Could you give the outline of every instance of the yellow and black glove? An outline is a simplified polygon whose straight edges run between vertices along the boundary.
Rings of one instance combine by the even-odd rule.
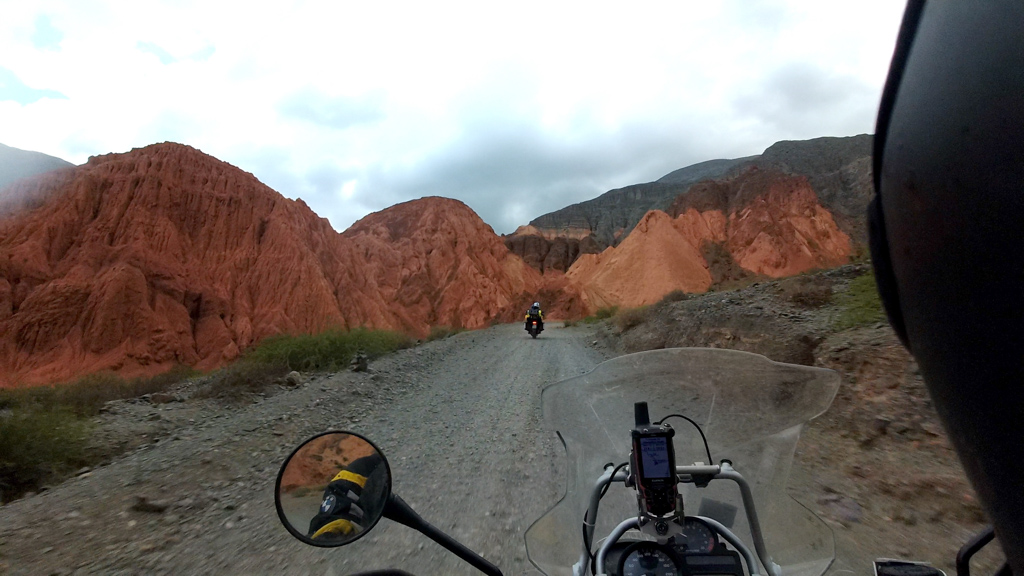
[[[365,512],[361,502],[362,493],[369,475],[379,458],[367,456],[354,461],[346,468],[337,473],[325,489],[323,498],[318,514],[311,519],[308,534],[313,539],[326,539],[343,537],[362,531],[365,518]]]

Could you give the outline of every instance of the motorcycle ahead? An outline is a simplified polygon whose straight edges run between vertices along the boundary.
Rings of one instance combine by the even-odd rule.
[[[542,326],[539,324],[539,320],[535,318],[528,319],[526,330],[535,340],[537,337],[543,330]]]
[[[839,376],[828,369],[777,363],[755,354],[721,349],[672,349],[633,354],[609,360],[587,374],[546,387],[542,394],[543,421],[563,442],[568,460],[566,490],[560,501],[532,524],[525,534],[527,558],[546,575],[644,575],[821,576],[834,559],[834,541],[829,527],[784,492],[801,426],[828,408],[838,388]],[[327,432],[305,442],[284,462],[275,487],[278,515],[292,536],[314,546],[342,546],[363,537],[384,517],[416,529],[485,574],[501,574],[500,569],[418,516],[392,489],[391,469],[380,450],[370,441],[352,432]]]

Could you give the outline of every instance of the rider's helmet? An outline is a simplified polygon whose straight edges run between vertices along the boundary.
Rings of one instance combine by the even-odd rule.
[[[1024,575],[1024,276],[1024,104],[1024,2],[969,3],[909,1],[881,102],[874,145],[874,181],[877,193],[868,211],[871,249],[879,290],[893,327],[919,363],[932,398],[969,477],[991,519],[1014,573]]]
[[[540,306],[539,302],[534,302],[533,304],[533,308],[539,309],[540,307]]]

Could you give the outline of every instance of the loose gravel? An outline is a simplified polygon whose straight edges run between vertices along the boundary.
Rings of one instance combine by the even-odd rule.
[[[563,485],[562,451],[553,435],[540,428],[540,391],[548,384],[589,371],[611,354],[595,343],[589,327],[562,328],[553,322],[537,341],[530,339],[518,324],[461,334],[396,353],[371,364],[370,372],[304,375],[305,384],[232,409],[212,401],[191,400],[155,405],[137,402],[114,402],[104,416],[130,426],[142,421],[159,423],[158,432],[136,439],[134,452],[41,493],[0,507],[0,574],[264,574],[329,575],[392,567],[418,574],[475,574],[472,568],[415,531],[383,519],[371,534],[346,547],[334,549],[311,548],[293,539],[280,524],[274,508],[273,485],[282,460],[307,437],[330,428],[356,431],[374,440],[391,461],[395,490],[426,519],[498,565],[505,574],[535,574],[526,557],[523,534],[530,524],[557,500]]]

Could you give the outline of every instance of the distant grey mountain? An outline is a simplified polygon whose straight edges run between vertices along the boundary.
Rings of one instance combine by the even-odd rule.
[[[844,138],[825,137],[802,141],[782,141],[772,145],[760,155],[742,158],[709,160],[674,171],[653,182],[633,185],[609,191],[594,199],[572,205],[536,218],[529,224],[540,229],[556,231],[570,229],[590,230],[599,244],[614,245],[628,234],[646,212],[653,209],[666,210],[679,195],[684,194],[697,182],[731,177],[751,167],[770,168],[807,177],[823,205],[832,212],[841,228],[862,243],[865,237],[864,212],[871,193],[871,158],[872,136],[865,134]]]
[[[707,161],[674,171],[654,182],[632,185],[609,191],[594,199],[569,206],[534,219],[530,224],[540,229],[561,230],[570,228],[591,230],[596,240],[602,245],[612,245],[627,234],[648,211],[654,209],[666,210],[676,197],[685,192],[694,184],[700,181],[724,176],[732,168],[750,159],[742,158],[731,160],[723,159]]]
[[[870,133],[844,138],[825,137],[802,141],[781,141],[768,148],[755,162],[758,166],[778,169],[786,173],[806,176],[823,206],[830,210],[838,225],[858,243],[866,243],[866,208],[873,194],[871,153],[872,155],[873,137]]]
[[[731,160],[720,159],[706,161],[673,171],[657,180],[658,183],[691,185],[699,181],[716,178],[726,173],[737,164],[755,159],[757,155],[743,158]]]
[[[62,168],[71,167],[75,165],[62,159],[37,152],[23,150],[0,144],[0,189],[4,188],[9,183],[22,178]]]

